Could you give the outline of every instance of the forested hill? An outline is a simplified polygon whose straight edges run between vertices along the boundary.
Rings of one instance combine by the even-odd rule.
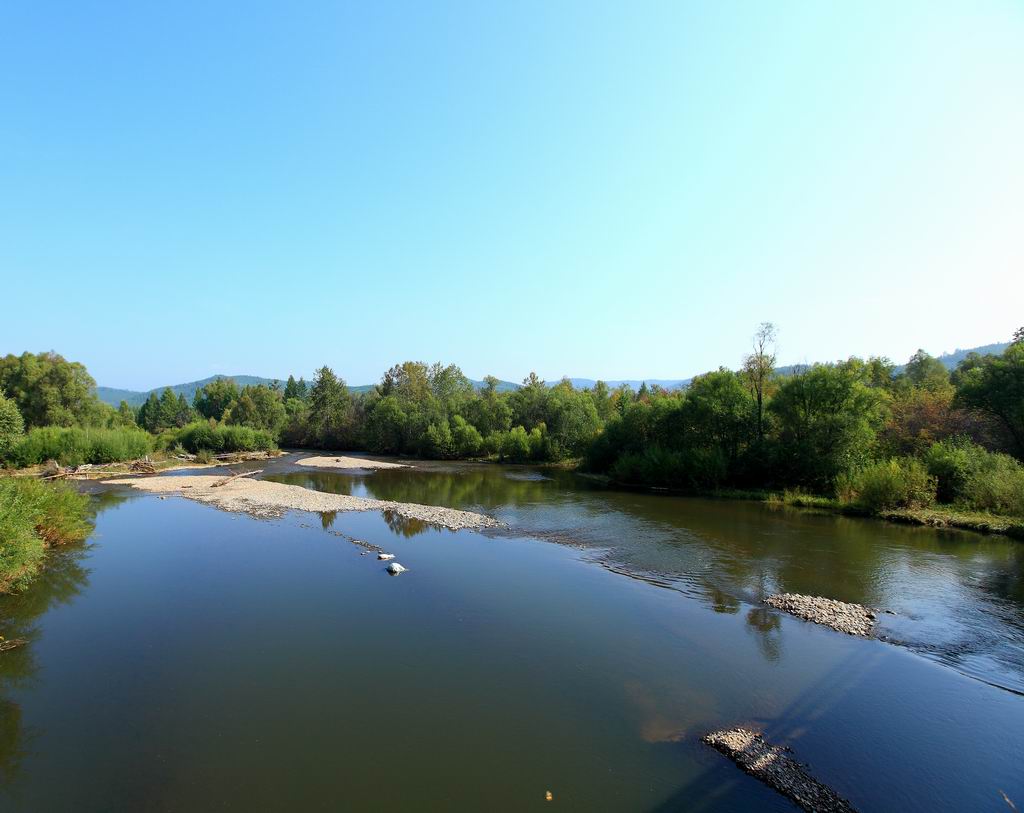
[[[273,379],[247,375],[226,376],[222,375],[215,375],[201,380],[169,386],[175,395],[184,395],[187,401],[191,404],[197,390],[218,379],[231,378],[240,386],[265,384],[270,385],[278,380]],[[147,391],[136,391],[99,386],[96,390],[97,395],[100,400],[113,406],[118,406],[123,399],[132,407],[139,407],[145,402],[151,393],[161,394],[166,387],[160,387]],[[285,381],[278,381],[280,386],[284,386]]]
[[[192,403],[197,390],[218,379],[232,378],[240,388],[249,385],[271,385],[276,382],[283,388],[285,384],[283,380],[246,375],[227,376],[223,375],[215,375],[201,380],[169,386],[175,396],[183,394],[188,402]],[[132,407],[139,407],[145,402],[151,393],[161,394],[166,387],[160,387],[147,391],[137,391],[100,386],[95,389],[99,400],[113,406],[118,406],[123,399]],[[501,381],[497,387],[498,391],[503,392],[515,389],[519,386],[511,382]],[[348,387],[350,391],[356,393],[366,392],[372,389],[374,385],[367,384]],[[485,382],[473,381],[474,387],[482,388]]]
[[[240,386],[277,383],[283,387],[285,382],[280,380],[246,375],[229,376],[215,375],[202,380],[169,386],[175,395],[182,394],[190,404],[197,390],[218,378],[232,378]],[[141,406],[152,392],[160,395],[166,387],[143,392],[101,386],[97,388],[97,395],[101,401],[116,407],[123,400],[133,407]],[[968,349],[959,349],[936,357],[950,370],[955,369],[958,363],[972,352],[982,355],[999,355],[1008,347],[1008,343],[997,343]],[[658,379],[608,380],[604,382],[612,388],[625,384],[636,390],[645,382],[650,386],[656,385],[671,390],[688,384],[691,379]],[[592,388],[597,380],[582,378],[569,378],[575,389]],[[519,385],[506,381],[501,381],[497,388],[500,393],[517,389]],[[349,386],[350,391],[358,393],[369,391],[374,385]],[[783,375],[792,374],[799,366],[779,367],[776,372]],[[485,385],[480,381],[472,381],[473,385],[479,389]],[[902,365],[896,368],[898,373],[903,369]]]

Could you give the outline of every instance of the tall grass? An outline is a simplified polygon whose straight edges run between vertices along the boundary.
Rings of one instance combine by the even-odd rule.
[[[0,478],[0,592],[10,592],[24,588],[38,572],[42,564],[47,546],[83,540],[91,531],[89,499],[65,483],[50,483],[24,478]]]
[[[209,452],[214,453],[223,452],[266,451],[276,449],[276,444],[273,437],[270,433],[245,426],[231,425],[212,426],[209,422],[198,421],[187,425],[180,429],[170,431],[161,436],[160,442],[164,448],[179,444],[191,453]]]
[[[40,427],[31,430],[15,444],[5,457],[17,467],[36,465],[52,459],[63,465],[100,464],[136,459],[153,451],[153,438],[146,432],[131,428],[86,428]]]

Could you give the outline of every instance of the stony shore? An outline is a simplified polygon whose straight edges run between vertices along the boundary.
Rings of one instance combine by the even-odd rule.
[[[771,595],[764,600],[767,605],[812,622],[827,626],[835,630],[852,635],[863,636],[871,636],[875,620],[875,613],[864,606],[821,597],[787,593]]]
[[[493,528],[502,526],[498,520],[481,514],[443,507],[380,500],[319,492],[299,486],[241,477],[225,482],[222,476],[193,475],[183,476],[123,478],[105,481],[111,484],[128,486],[150,493],[180,496],[229,511],[245,513],[261,517],[278,517],[288,510],[319,512],[366,511],[392,511],[401,516],[452,530]]]
[[[321,468],[352,469],[381,470],[385,469],[410,468],[410,464],[397,463],[345,456],[312,456],[295,461],[297,465]]]
[[[736,728],[712,732],[702,737],[702,741],[729,757],[743,770],[790,799],[802,808],[813,813],[853,813],[854,807],[830,788],[809,775],[803,766],[787,755],[785,748],[768,743],[761,735],[748,729]]]

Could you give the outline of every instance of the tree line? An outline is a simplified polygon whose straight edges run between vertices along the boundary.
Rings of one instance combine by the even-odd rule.
[[[985,476],[1002,496],[972,497],[971,504],[993,510],[1024,504],[1024,480],[1018,461],[1024,458],[1024,328],[1001,356],[967,356],[952,373],[938,360],[919,350],[899,372],[888,358],[851,359],[780,372],[776,368],[775,327],[762,324],[738,371],[724,368],[696,377],[685,388],[669,391],[655,386],[575,389],[567,379],[551,386],[531,373],[516,390],[501,391],[494,376],[476,388],[457,366],[406,361],[389,369],[369,392],[355,393],[326,365],[309,382],[290,376],[286,385],[237,386],[231,379],[218,379],[197,391],[191,403],[168,388],[135,410],[123,401],[117,410],[97,401],[86,369],[53,353],[0,358],[0,429],[0,456],[24,431],[48,426],[143,430],[165,448],[180,444],[191,451],[266,447],[274,443],[303,448],[348,449],[440,459],[483,458],[517,462],[573,460],[620,483],[696,491],[723,489],[801,489],[811,493],[906,505],[966,499],[966,482],[976,491]]]

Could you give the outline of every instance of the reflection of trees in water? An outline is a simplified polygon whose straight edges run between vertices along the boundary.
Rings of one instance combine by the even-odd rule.
[[[417,519],[404,516],[391,509],[387,509],[382,512],[383,518],[390,529],[395,533],[407,538],[413,537],[430,529],[440,529],[441,526]]]
[[[764,607],[753,607],[747,612],[746,623],[749,629],[756,633],[756,639],[760,650],[765,659],[771,662],[776,662],[780,659],[782,644],[781,621],[778,613]]]
[[[0,596],[0,634],[9,639],[27,639],[29,643],[15,649],[0,653],[0,690],[31,685],[39,670],[32,651],[32,640],[37,634],[36,623],[38,618],[54,606],[70,602],[88,583],[88,571],[81,562],[89,546],[77,545],[55,549],[48,554],[46,565],[35,582],[24,592],[12,595]],[[0,784],[9,790],[18,776],[21,763],[27,752],[27,741],[31,735],[24,727],[20,706],[8,699],[0,696]]]
[[[471,506],[490,508],[536,502],[553,493],[573,475],[563,472],[553,472],[550,479],[511,479],[501,467],[481,466],[447,471],[397,470],[381,470],[368,474],[347,474],[328,472],[305,473],[299,472],[270,476],[268,480],[302,486],[327,493],[351,495],[355,486],[362,486],[370,497],[383,500],[460,508]],[[574,489],[579,489],[578,483],[574,481]]]
[[[328,530],[332,528],[337,517],[338,511],[331,511],[329,512],[320,512],[320,517],[323,530]]]

